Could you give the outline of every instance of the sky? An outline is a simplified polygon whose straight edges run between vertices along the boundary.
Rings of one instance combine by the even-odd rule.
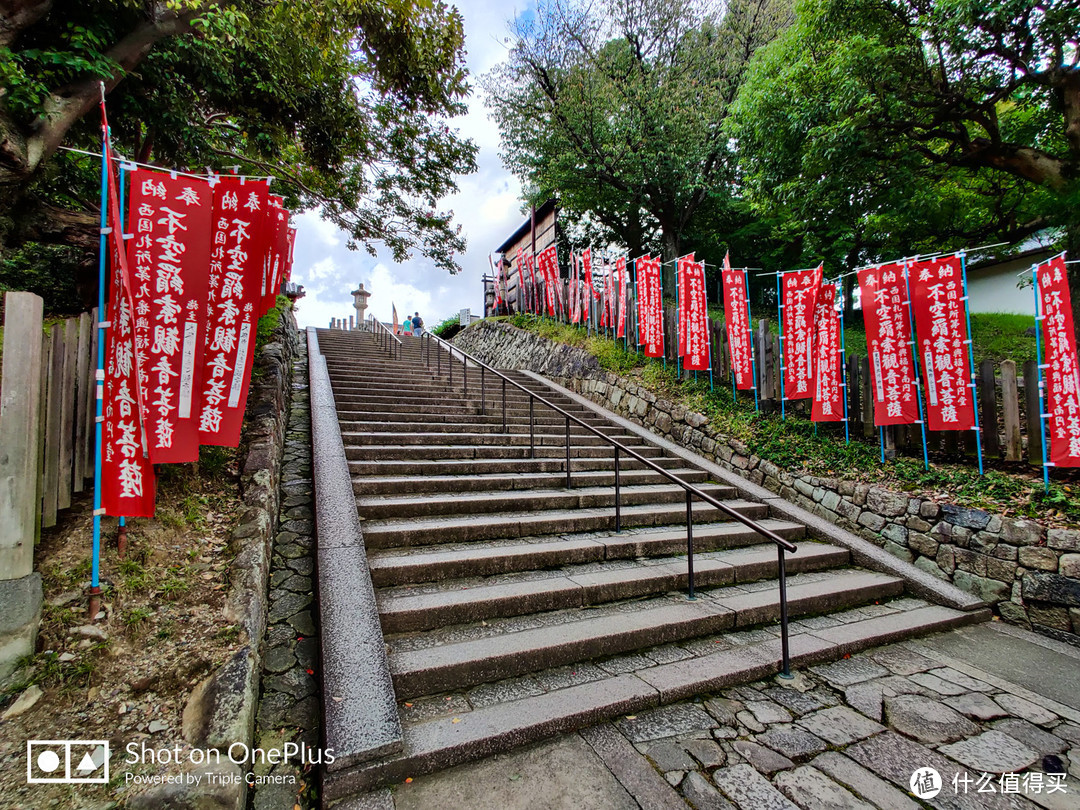
[[[467,239],[468,249],[459,261],[462,270],[453,277],[417,253],[402,265],[394,262],[385,248],[374,258],[364,250],[349,251],[346,235],[331,223],[321,220],[317,211],[308,211],[296,217],[297,233],[292,280],[305,288],[306,296],[298,302],[297,317],[300,326],[327,326],[331,318],[354,315],[352,292],[361,281],[370,293],[368,313],[389,321],[393,302],[400,317],[418,310],[429,327],[467,307],[479,315],[483,312],[482,274],[489,272],[488,255],[525,220],[519,209],[520,183],[502,166],[498,153],[498,128],[489,118],[476,79],[504,58],[506,53],[507,19],[514,14],[514,7],[483,0],[458,0],[454,3],[463,15],[466,38],[466,59],[473,87],[467,114],[449,122],[478,145],[477,172],[458,179],[459,192],[441,202],[441,210],[453,209]]]

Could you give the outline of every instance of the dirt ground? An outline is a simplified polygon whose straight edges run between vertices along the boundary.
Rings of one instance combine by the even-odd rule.
[[[116,518],[103,519],[101,569],[103,616],[89,617],[86,591],[91,577],[92,492],[83,492],[60,517],[59,526],[43,531],[34,566],[43,574],[45,603],[36,654],[6,682],[0,682],[0,717],[27,688],[38,686],[44,693],[28,711],[0,722],[0,808],[105,808],[129,793],[128,774],[176,772],[175,765],[126,764],[128,746],[188,750],[181,737],[181,716],[189,691],[237,649],[237,629],[222,617],[228,569],[235,552],[228,544],[229,531],[239,503],[235,451],[205,447],[200,465],[160,467],[157,518],[129,521],[127,552],[121,560],[116,548]],[[68,740],[109,740],[112,753],[109,785],[27,785],[27,740]]]

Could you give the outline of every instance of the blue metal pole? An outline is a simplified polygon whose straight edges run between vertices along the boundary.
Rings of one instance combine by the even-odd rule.
[[[909,325],[911,336],[910,345],[911,347],[915,378],[917,399],[921,431],[924,462],[924,469],[929,469],[926,429],[926,417],[924,413],[922,397],[921,380],[918,357],[918,348],[914,324],[910,283],[908,268],[905,264],[904,273],[907,295],[907,302]],[[980,474],[982,474],[981,455],[980,451]],[[970,324],[968,328],[970,339]]]
[[[964,305],[967,333],[967,343],[970,379],[969,386],[971,395],[975,427],[979,474],[981,477],[984,473],[984,468],[981,441],[981,434],[976,379],[973,355],[973,339],[970,316],[970,308],[968,304],[968,288],[966,276],[966,254],[962,252],[960,254],[963,291],[962,301]]]
[[[748,342],[748,346],[751,356],[752,378],[752,389],[754,393],[755,407],[755,411],[759,411],[758,379],[756,375],[756,361],[753,349],[752,320],[750,305],[750,296],[748,280],[749,271],[743,270],[746,295]]]
[[[1044,491],[1049,492],[1049,466],[1048,451],[1045,421],[1047,417],[1045,401],[1045,384],[1042,371],[1043,365],[1043,360],[1041,344],[1041,322],[1046,316],[1040,312],[1040,305],[1038,289],[1038,266],[1033,264],[1032,267],[1033,285],[1035,300],[1035,322],[1038,381],[1039,407],[1038,420],[1040,428],[1043,462]]]
[[[676,316],[675,320],[676,330],[676,334],[675,338],[676,344],[676,350],[677,376],[681,379],[681,357],[679,353],[681,347],[679,344],[680,320],[679,303],[680,289],[679,284],[678,261],[676,258],[675,263],[675,281],[676,301],[675,312]]]
[[[840,311],[840,332],[841,346],[840,353],[842,376],[842,381],[844,412],[845,443],[850,445],[849,417],[848,408],[848,388],[846,372],[846,349],[844,333],[844,312],[846,300],[843,291],[843,283],[841,277],[838,290],[841,304]]]
[[[104,387],[105,332],[103,326],[106,321],[107,259],[108,173],[109,169],[108,132],[103,121],[102,136],[99,254],[97,348],[95,426],[95,451],[94,470],[95,482],[92,530],[92,551],[91,594],[97,594],[99,587],[101,535],[102,497],[101,486],[102,481],[103,411]],[[91,622],[96,617],[90,616]]]
[[[783,313],[781,281],[782,273],[777,273],[777,303],[779,334],[780,354],[780,362],[779,366],[781,382],[781,392],[782,420],[786,418],[786,411],[785,370],[785,364],[786,354],[784,348],[783,323]]]
[[[884,463],[885,461],[885,455],[884,432],[884,428],[879,426],[879,438],[881,457],[881,462]]]

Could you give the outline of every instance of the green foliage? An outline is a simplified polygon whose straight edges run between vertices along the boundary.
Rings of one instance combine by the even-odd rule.
[[[92,211],[97,199],[63,190],[93,188],[97,167],[92,159],[72,162],[53,157],[60,142],[92,150],[99,149],[98,80],[106,80],[112,136],[120,153],[169,166],[239,165],[246,174],[274,174],[290,207],[316,208],[351,234],[350,246],[384,244],[399,262],[417,247],[439,266],[454,272],[465,243],[449,212],[437,211],[438,201],[456,189],[455,175],[475,169],[475,147],[447,123],[462,112],[468,87],[464,65],[464,30],[460,13],[438,0],[297,0],[285,3],[173,0],[163,3],[58,0],[29,4],[34,10],[11,19],[0,53],[0,122],[11,151],[0,170],[0,234],[8,242],[70,240],[71,234],[50,226],[42,210]],[[91,216],[80,227],[93,228]]]
[[[773,37],[787,16],[787,0],[734,0],[719,13],[687,0],[629,3],[619,0],[590,3],[570,1],[541,4],[534,15],[518,20],[509,59],[482,80],[500,130],[503,160],[530,190],[531,202],[558,194],[564,225],[569,219],[581,239],[597,243],[619,241],[634,255],[663,246],[666,258],[673,258],[696,210],[710,207],[721,220],[734,209],[734,153],[721,128],[753,50]]]
[[[1080,147],[1069,147],[1063,137],[1062,105],[1053,99],[1077,78],[1076,30],[1080,29],[1080,7],[1067,0],[1048,0],[1037,10],[1023,0],[803,0],[797,4],[794,24],[755,56],[726,128],[737,139],[751,202],[762,216],[777,217],[776,234],[801,246],[804,265],[824,257],[828,266],[847,269],[882,259],[1005,238],[1013,241],[1052,224],[1075,227]]]
[[[450,340],[460,332],[462,328],[459,315],[453,315],[445,319],[430,330],[435,335],[445,340]]]

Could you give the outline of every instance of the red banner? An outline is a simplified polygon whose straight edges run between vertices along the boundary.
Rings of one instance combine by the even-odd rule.
[[[664,355],[664,342],[662,300],[661,262],[660,258],[652,259],[647,255],[636,260],[639,328],[639,344],[645,347],[645,356],[658,358]]]
[[[709,369],[710,351],[709,330],[705,284],[704,263],[696,262],[693,253],[678,260],[677,269],[679,280],[679,316],[681,347],[684,369],[702,371]]]
[[[276,298],[281,286],[288,250],[289,213],[283,206],[283,198],[276,195],[269,195],[265,236],[266,262],[264,268],[265,286],[262,291],[263,296],[260,317],[276,305]]]
[[[814,329],[816,337],[814,379],[814,394],[811,420],[828,422],[843,421],[844,413],[842,378],[842,364],[839,314],[836,308],[836,286],[832,284],[821,285],[815,308]]]
[[[931,430],[962,430],[974,427],[975,419],[967,345],[967,313],[963,287],[962,260],[956,255],[911,264],[908,269],[919,361],[922,365],[925,383],[927,427]]]
[[[918,420],[918,414],[911,347],[910,324],[906,310],[907,298],[904,268],[898,264],[888,264],[879,267],[863,268],[858,273],[873,388],[874,418],[876,425],[913,424]]]
[[[538,265],[544,285],[545,302],[548,316],[554,317],[556,313],[556,286],[559,276],[557,261],[556,244],[551,244],[538,255]]]
[[[287,255],[285,265],[284,279],[287,281],[291,280],[291,276],[294,258],[295,242],[297,231],[296,227],[290,225],[288,229],[287,240]],[[505,287],[505,276],[504,278],[504,289]]]
[[[616,337],[625,337],[626,330],[627,286],[627,279],[626,256],[621,256],[616,262],[615,266],[618,279],[618,315]]]
[[[210,249],[212,194],[208,180],[140,169],[131,173],[130,225],[134,238],[128,248],[128,259],[132,266],[136,352],[145,416],[150,458],[154,463],[190,462],[198,459],[198,415],[200,408],[200,372],[202,367]]]
[[[1047,430],[1050,451],[1048,455],[1050,463],[1059,467],[1080,467],[1080,378],[1073,316],[1064,253],[1036,268],[1038,311],[1042,319],[1046,389],[1046,408],[1049,415]]]
[[[108,217],[111,228],[109,239],[110,270],[107,312],[100,315],[103,319],[108,316],[110,323],[105,335],[105,375],[103,385],[102,462],[101,492],[102,506],[107,514],[119,517],[153,517],[155,509],[155,475],[153,466],[148,457],[137,372],[131,279],[122,243],[117,186],[110,155],[108,178]]]
[[[749,390],[754,388],[752,350],[745,270],[731,270],[728,254],[726,254],[722,273],[725,311],[725,323],[732,366],[736,387],[740,390]]]
[[[525,264],[528,271],[529,279],[529,293],[530,311],[535,314],[539,312],[538,289],[536,279],[536,256],[531,253],[524,256]]]
[[[586,248],[582,255],[582,269],[585,292],[583,304],[583,317],[587,322],[593,309],[592,305],[593,301],[596,296],[596,292],[593,280],[592,267],[592,257],[591,248]]]
[[[238,447],[245,409],[254,354],[254,342],[259,315],[263,252],[262,245],[268,205],[267,183],[248,182],[236,177],[225,176],[218,179],[213,191],[212,237],[204,360],[200,379],[202,402],[199,418],[199,442],[206,445]]]
[[[782,325],[783,329],[783,355],[782,359],[784,387],[784,398],[793,400],[813,397],[814,340],[813,325],[814,312],[822,278],[822,265],[815,269],[781,273],[781,282],[783,301]]]

